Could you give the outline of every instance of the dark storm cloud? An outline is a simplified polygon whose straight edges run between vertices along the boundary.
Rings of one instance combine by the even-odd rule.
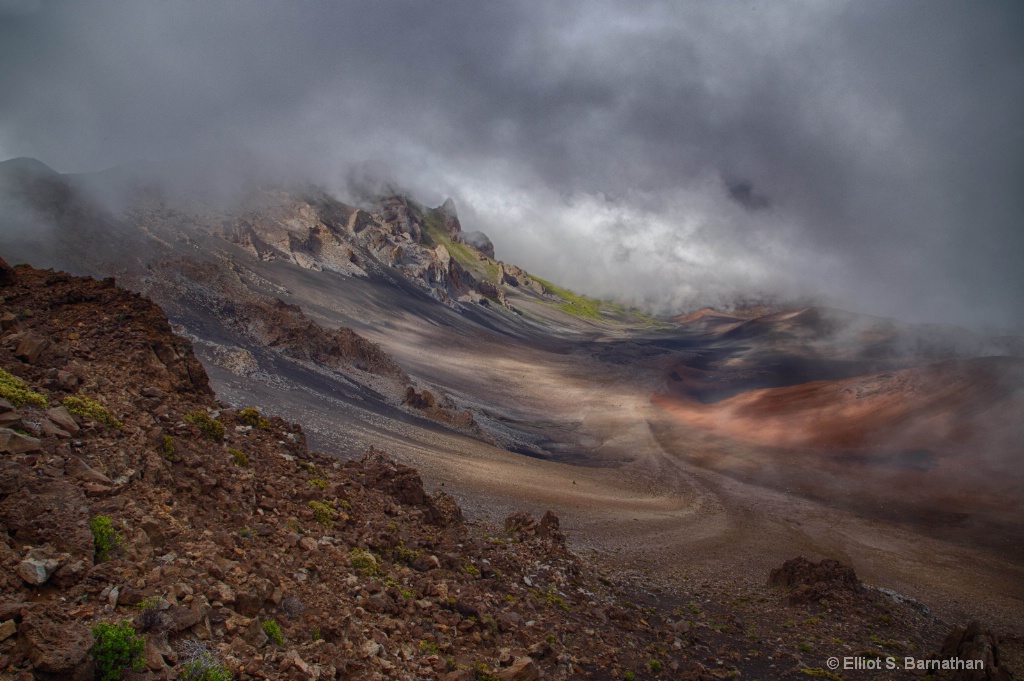
[[[466,227],[490,233],[500,257],[592,292],[668,308],[722,301],[737,293],[817,294],[856,309],[925,319],[1024,327],[1024,48],[1024,11],[1018,3],[973,2],[831,3],[810,2],[580,3],[129,3],[0,1],[0,156],[32,155],[63,171],[84,171],[144,158],[245,159],[244,165],[306,175],[341,190],[357,163],[380,163],[428,202],[454,194]]]

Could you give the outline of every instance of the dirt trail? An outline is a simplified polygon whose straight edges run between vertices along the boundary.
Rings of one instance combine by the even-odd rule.
[[[696,581],[720,584],[764,580],[769,570],[794,555],[835,558],[852,563],[865,581],[909,595],[951,621],[979,616],[1006,631],[1024,633],[1024,568],[992,553],[922,534],[913,527],[875,519],[767,486],[747,483],[691,463],[680,452],[755,457],[754,449],[674,422],[650,400],[661,379],[654,367],[646,372],[601,363],[584,354],[550,354],[521,347],[449,346],[449,368],[434,368],[436,378],[467,387],[465,393],[526,420],[537,419],[549,433],[556,433],[605,467],[584,467],[542,461],[503,451],[468,438],[436,434],[416,448],[397,441],[390,446],[425,472],[428,481],[457,491],[470,509],[498,519],[510,510],[555,508],[579,550],[597,550],[615,569],[640,572],[668,588]],[[406,353],[392,336],[389,348],[406,367],[432,352],[419,335]]]

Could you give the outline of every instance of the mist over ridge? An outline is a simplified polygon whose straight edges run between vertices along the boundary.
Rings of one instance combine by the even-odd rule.
[[[570,7],[387,4],[236,5],[209,2],[199,14],[163,7],[89,3],[6,3],[0,9],[0,85],[8,95],[0,106],[0,157],[34,156],[61,172],[89,172],[145,159],[184,158],[213,170],[234,166],[323,185],[344,201],[352,171],[369,159],[420,202],[434,206],[453,196],[465,227],[489,234],[501,259],[591,295],[621,300],[659,312],[680,312],[745,296],[811,297],[860,312],[1017,331],[1024,327],[1024,234],[1019,227],[1024,211],[1024,73],[1020,40],[1024,11],[1012,4],[911,3],[871,6],[856,3],[771,5],[753,2],[709,6],[648,3],[627,11],[601,1]]]

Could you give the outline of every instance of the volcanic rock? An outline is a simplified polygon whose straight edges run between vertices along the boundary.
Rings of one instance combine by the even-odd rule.
[[[0,428],[0,452],[11,454],[22,454],[41,450],[41,441],[37,438],[32,437],[18,433],[8,428]]]
[[[785,562],[782,566],[771,571],[768,581],[769,586],[782,588],[789,591],[788,599],[791,604],[818,602],[823,599],[858,593],[862,588],[860,582],[852,568],[832,559],[825,559],[815,564],[801,555]]]
[[[19,628],[18,635],[28,657],[37,671],[61,676],[67,679],[89,678],[91,671],[91,661],[85,658],[94,641],[92,634],[85,625],[73,622],[57,623],[42,615],[28,614]]]

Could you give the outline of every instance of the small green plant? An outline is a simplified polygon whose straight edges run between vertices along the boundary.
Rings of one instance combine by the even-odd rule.
[[[624,681],[636,681],[636,676],[634,672],[627,670],[623,676]]]
[[[273,619],[268,620],[264,620],[261,625],[265,633],[270,641],[277,645],[282,646],[284,645],[284,638],[279,624]]]
[[[314,627],[312,631],[312,641],[319,641],[323,639],[321,629],[318,627]]]
[[[145,668],[142,653],[145,647],[145,639],[137,634],[134,628],[129,624],[115,625],[103,622],[90,629],[96,641],[90,650],[90,655],[95,659],[98,677],[102,681],[118,681],[126,669],[141,671]]]
[[[256,408],[248,407],[250,408],[244,408],[238,412],[238,416],[239,420],[246,424],[254,427],[258,425],[258,422],[261,416],[260,411]]]
[[[119,421],[100,403],[89,398],[76,396],[69,396],[62,401],[62,405],[71,413],[80,416],[91,419],[114,429],[123,430],[123,424]]]
[[[20,407],[27,403],[40,408],[45,408],[49,405],[45,395],[30,390],[22,380],[0,368],[0,397],[7,400],[16,407]]]
[[[441,651],[435,642],[424,640],[419,641],[419,647],[422,652],[427,655],[440,655]]]
[[[364,576],[375,576],[383,573],[375,556],[371,553],[365,550],[357,548],[353,548],[350,552],[349,558],[351,566]]]
[[[259,410],[255,408],[249,407],[241,410],[238,414],[239,420],[248,425],[264,431],[270,430],[271,426],[270,420],[262,416]]]
[[[405,547],[403,540],[399,540],[398,545],[393,549],[392,553],[395,561],[406,564],[412,564],[423,552],[419,550],[412,550]]]
[[[229,448],[228,452],[232,457],[235,464],[241,467],[247,467],[249,462],[247,455],[241,450],[234,448]]]
[[[806,675],[815,678],[823,678],[828,679],[831,681],[842,681],[842,677],[834,673],[819,667],[820,668],[803,668],[799,671]]]
[[[212,418],[203,410],[196,410],[186,413],[183,419],[187,422],[197,426],[202,434],[213,440],[218,441],[223,440],[225,433],[225,427],[223,423],[217,419]]]
[[[317,477],[309,481],[309,484],[314,487],[321,490],[325,490],[328,486],[329,483],[326,479]]]
[[[546,637],[547,644],[548,643],[553,645],[557,642],[557,638],[553,633],[549,633]]]
[[[310,501],[308,504],[312,510],[314,518],[318,523],[326,527],[333,527],[336,513],[333,502],[329,501]]]
[[[405,589],[400,589],[400,594],[403,598],[408,599],[413,599],[415,595],[411,590]]]
[[[140,631],[145,632],[160,628],[164,623],[163,616],[159,609],[161,603],[159,599],[155,598],[145,598],[136,605],[140,611],[136,619],[136,625]]]
[[[94,544],[96,559],[101,562],[109,559],[114,551],[120,544],[120,537],[116,530],[110,517],[102,515],[98,515],[90,520],[89,526],[94,538]]]
[[[663,666],[659,660],[655,659],[651,659],[647,662],[647,666],[652,674],[658,674],[662,670]]]
[[[176,450],[174,442],[174,437],[166,435],[162,439],[162,443],[160,449],[161,456],[166,460],[170,462],[175,462],[177,459],[176,454]]]
[[[491,671],[487,664],[481,661],[477,661],[474,665],[473,669],[475,681],[500,681],[499,677]]]
[[[462,570],[466,573],[470,575],[475,577],[480,575],[480,570],[474,565],[469,561],[462,566]]]

